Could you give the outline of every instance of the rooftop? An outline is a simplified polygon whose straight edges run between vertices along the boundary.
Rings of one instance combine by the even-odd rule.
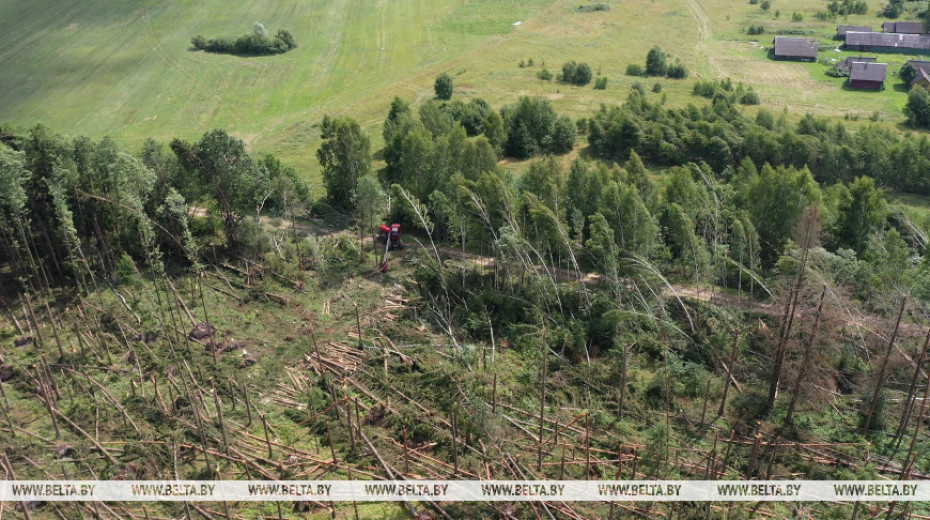
[[[816,58],[818,53],[818,45],[817,41],[813,39],[777,36],[774,38],[775,56]]]
[[[852,62],[850,70],[850,81],[871,81],[884,82],[887,77],[887,63],[863,62]]]

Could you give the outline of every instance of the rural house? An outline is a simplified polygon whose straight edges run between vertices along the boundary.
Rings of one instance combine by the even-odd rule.
[[[922,22],[904,22],[900,21],[896,22],[889,21],[882,24],[883,33],[921,34],[925,33]]]
[[[916,85],[918,85],[925,89],[930,90],[930,74],[928,74],[927,70],[919,68],[914,78],[911,82],[910,87],[912,88]]]
[[[818,42],[814,39],[777,36],[774,39],[774,55],[775,59],[783,59],[809,61],[815,61],[818,54]]]
[[[909,65],[914,68],[918,72],[917,76],[915,76],[915,80],[911,82],[911,87],[919,76],[921,71],[930,74],[930,61],[918,60],[908,60],[905,65],[905,66]]]
[[[850,74],[848,82],[851,88],[877,90],[881,90],[887,77],[887,63],[863,62],[852,62],[850,69]]]
[[[836,39],[844,40],[847,32],[872,32],[873,28],[869,26],[839,25],[837,29]]]
[[[930,89],[930,61],[918,60],[907,60],[906,65],[912,66],[916,72],[915,76],[908,86],[913,87],[916,83],[926,89]]]

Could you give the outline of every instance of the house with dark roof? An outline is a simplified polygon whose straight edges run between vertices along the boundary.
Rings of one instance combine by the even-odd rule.
[[[905,65],[911,65],[914,69],[918,70],[924,70],[930,73],[930,61],[918,60],[908,60]]]
[[[888,33],[919,34],[925,34],[923,23],[924,22],[888,21],[882,24],[883,32]]]
[[[887,77],[887,63],[865,62],[852,62],[850,69],[850,74],[848,82],[851,88],[881,90]]]
[[[910,87],[917,85],[921,86],[922,88],[930,90],[930,74],[924,69],[917,69],[917,73],[914,78],[911,82]]]
[[[867,57],[859,56],[857,57],[848,57],[844,60],[836,64],[836,68],[838,72],[848,73],[850,69],[853,62],[876,62],[878,58],[874,57]]]
[[[845,49],[867,52],[876,51],[915,50],[930,51],[930,35],[897,33],[857,32],[849,31],[845,36]]]
[[[930,61],[918,60],[908,60],[905,65],[905,66],[909,65],[914,68],[916,72],[915,76],[910,82],[909,87],[912,87],[916,84],[920,84],[925,88],[930,88]]]
[[[873,28],[869,26],[839,25],[837,29],[836,39],[844,40],[847,32],[872,32]]]
[[[774,37],[774,55],[775,59],[783,59],[809,61],[815,61],[818,54],[818,42],[814,39],[779,36]]]

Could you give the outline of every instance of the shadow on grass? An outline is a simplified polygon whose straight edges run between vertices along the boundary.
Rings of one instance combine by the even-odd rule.
[[[842,83],[841,88],[842,90],[851,92],[878,93],[884,92],[888,88],[884,86],[878,89],[864,88],[851,87],[848,80]]]

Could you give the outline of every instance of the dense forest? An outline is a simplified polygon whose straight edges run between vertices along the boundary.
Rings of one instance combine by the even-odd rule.
[[[888,191],[930,195],[930,140],[925,136],[804,116],[796,123],[763,109],[752,118],[723,90],[684,108],[670,108],[635,88],[621,106],[605,106],[581,121],[558,115],[546,99],[525,97],[497,110],[482,100],[431,100],[415,108],[396,97],[383,123],[384,149],[373,151],[366,130],[349,117],[319,122],[324,194],[312,194],[300,175],[272,155],[253,157],[241,141],[218,129],[195,141],[147,142],[141,151],[126,151],[111,139],[65,138],[39,126],[26,131],[0,129],[0,300],[5,424],[16,449],[6,454],[19,479],[46,473],[124,478],[263,476],[462,478],[905,478],[930,473],[924,428],[930,275],[927,246],[930,221],[886,200]],[[756,510],[725,504],[626,504],[543,505],[551,517],[582,518],[659,514],[684,518],[751,518]],[[542,514],[530,504],[426,504],[410,506],[410,515],[528,517]],[[401,222],[408,247],[383,274],[380,249],[369,239],[378,223]],[[762,505],[765,514],[845,518],[860,504]],[[870,514],[927,514],[925,505],[867,505]],[[79,505],[53,505],[59,517],[93,512]],[[519,177],[508,171],[504,159],[532,159]],[[168,515],[192,515],[189,505],[159,504]],[[200,514],[238,519],[227,503]],[[111,516],[134,518],[149,514],[113,506]]]

